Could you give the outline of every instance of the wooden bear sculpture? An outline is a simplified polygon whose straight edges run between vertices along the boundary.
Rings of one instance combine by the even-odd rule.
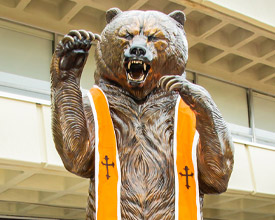
[[[202,219],[203,194],[224,192],[227,188],[233,165],[233,145],[225,122],[208,92],[200,86],[191,83],[185,79],[185,69],[188,57],[188,47],[184,29],[185,15],[180,11],[175,11],[168,15],[154,11],[129,11],[123,12],[115,7],[106,12],[107,25],[100,36],[84,30],[70,31],[59,43],[53,56],[51,65],[52,127],[56,148],[67,170],[85,178],[91,178],[87,209],[87,219],[110,220],[116,219],[147,220],[161,220],[176,219],[185,220]],[[80,77],[93,41],[97,41],[96,55],[95,88],[87,95],[82,97],[80,89]]]

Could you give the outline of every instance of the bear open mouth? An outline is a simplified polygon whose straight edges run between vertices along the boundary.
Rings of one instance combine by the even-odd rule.
[[[135,83],[140,83],[144,82],[147,76],[148,72],[150,68],[150,65],[140,60],[131,60],[127,62],[125,62],[125,66],[127,74],[127,78],[130,83],[132,82]]]

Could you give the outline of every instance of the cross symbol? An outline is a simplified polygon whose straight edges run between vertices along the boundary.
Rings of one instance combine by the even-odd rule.
[[[193,173],[189,174],[188,173],[189,168],[186,166],[185,165],[184,171],[185,169],[185,174],[180,173],[182,172],[178,173],[182,176],[185,176],[186,178],[186,185],[185,185],[188,190],[190,187],[190,185],[188,183],[188,177],[193,177],[194,174]]]
[[[109,175],[109,171],[108,167],[110,166],[114,167],[114,163],[108,164],[108,160],[109,160],[108,156],[106,155],[104,159],[105,159],[106,163],[103,163],[101,160],[101,164],[105,166],[106,166],[107,174],[106,173],[107,180],[111,177]]]

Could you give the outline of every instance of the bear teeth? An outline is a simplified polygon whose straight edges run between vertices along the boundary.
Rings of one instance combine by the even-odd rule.
[[[145,76],[143,73],[138,79],[136,79],[132,78],[130,74],[128,74],[128,77],[130,80],[139,82],[144,80]]]
[[[144,62],[137,60],[133,60],[129,62],[128,65],[128,69],[131,69],[131,65],[134,64],[138,64],[142,65],[143,64],[144,71],[146,71],[146,64]]]

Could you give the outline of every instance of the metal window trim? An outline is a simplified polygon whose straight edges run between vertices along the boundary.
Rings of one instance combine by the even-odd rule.
[[[235,86],[245,89],[251,89],[247,87],[237,83],[226,81],[228,80],[224,80],[217,77],[208,75],[200,72],[188,69],[186,70],[190,72],[196,73],[198,77],[201,76],[216,80],[221,82],[229,84]],[[272,94],[268,93],[255,89],[253,89],[253,91],[263,95],[269,96],[275,98],[275,94]]]
[[[247,103],[248,111],[249,127],[251,128],[252,136],[252,142],[256,142],[256,138],[255,125],[254,106],[253,99],[253,91],[250,87],[250,89],[246,89],[247,95]]]

